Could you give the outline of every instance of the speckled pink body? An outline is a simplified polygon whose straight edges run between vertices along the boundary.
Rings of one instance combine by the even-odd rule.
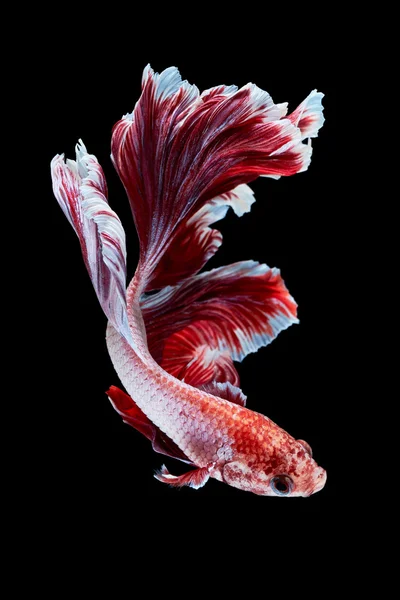
[[[157,427],[171,438],[191,461],[198,467],[210,467],[210,476],[240,489],[262,495],[273,495],[269,483],[275,473],[287,473],[295,483],[291,496],[307,496],[321,489],[325,485],[326,473],[315,462],[302,445],[264,415],[199,390],[178,380],[164,371],[153,359],[149,353],[143,335],[143,327],[138,298],[140,292],[133,281],[128,291],[129,320],[135,343],[142,356],[138,356],[110,324],[107,330],[107,346],[115,369],[123,384],[137,405]]]

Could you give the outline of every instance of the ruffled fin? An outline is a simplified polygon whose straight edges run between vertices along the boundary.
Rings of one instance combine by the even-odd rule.
[[[192,218],[207,202],[257,178],[261,175],[277,176],[294,174],[307,170],[311,157],[311,146],[302,142],[302,132],[289,118],[283,118],[286,106],[274,104],[269,94],[253,84],[248,84],[238,90],[234,86],[213,88],[200,95],[197,88],[182,80],[177,69],[172,67],[158,74],[147,66],[143,75],[141,96],[132,113],[124,116],[114,127],[112,139],[112,155],[113,161],[128,194],[140,241],[140,262],[137,276],[146,290],[155,289],[154,277],[160,277],[160,271],[157,267],[179,234],[182,223]],[[176,282],[176,275],[171,271],[171,281],[163,280],[163,285]],[[195,259],[191,275],[199,268],[199,261]]]

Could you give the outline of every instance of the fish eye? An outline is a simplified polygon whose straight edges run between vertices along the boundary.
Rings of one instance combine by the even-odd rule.
[[[274,492],[278,495],[284,496],[289,494],[292,489],[293,483],[290,477],[286,475],[279,475],[272,478],[270,484]]]

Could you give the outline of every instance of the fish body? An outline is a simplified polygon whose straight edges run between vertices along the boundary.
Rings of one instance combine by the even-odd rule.
[[[286,105],[275,105],[269,95],[251,84],[241,89],[223,86],[199,94],[198,89],[182,81],[174,67],[158,75],[146,67],[143,78],[143,93],[132,114],[126,116],[113,128],[112,159],[129,197],[140,241],[140,260],[132,282],[125,290],[126,260],[124,231],[116,214],[109,208],[103,170],[82,144],[77,147],[77,160],[65,162],[59,155],[52,161],[53,192],[79,237],[85,263],[108,321],[106,338],[108,350],[116,371],[127,393],[112,385],[107,395],[122,419],[148,437],[156,451],[192,465],[188,473],[172,476],[164,466],[156,476],[160,481],[178,486],[202,487],[210,477],[240,489],[262,495],[308,496],[323,488],[327,473],[315,463],[308,443],[293,438],[270,419],[247,408],[234,362],[273,340],[279,332],[297,321],[296,306],[277,270],[249,260],[197,274],[223,241],[220,232],[209,227],[231,208],[239,216],[248,211],[255,199],[247,183],[259,175],[277,178],[307,169],[312,149],[301,140],[315,136],[322,122],[321,94],[314,92],[286,119]]]

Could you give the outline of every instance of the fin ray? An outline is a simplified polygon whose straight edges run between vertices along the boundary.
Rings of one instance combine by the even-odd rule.
[[[168,287],[155,294],[142,298],[141,304],[150,352],[163,368],[178,378],[184,379],[187,372],[191,373],[193,385],[205,384],[211,381],[228,381],[237,386],[239,379],[232,361],[240,361],[247,355],[270,343],[280,332],[298,321],[296,314],[297,306],[284,284],[279,271],[253,261],[244,261],[196,275],[175,286]]]
[[[126,258],[125,235],[122,225],[117,215],[109,206],[107,196],[107,187],[103,171],[95,156],[89,154],[81,140],[76,147],[76,161],[70,160],[64,161],[64,155],[56,155],[51,163],[51,170],[54,194],[65,215],[77,234],[80,242],[83,258],[100,303],[104,312],[114,326],[128,341],[133,346],[127,318],[125,290],[126,286]]]

